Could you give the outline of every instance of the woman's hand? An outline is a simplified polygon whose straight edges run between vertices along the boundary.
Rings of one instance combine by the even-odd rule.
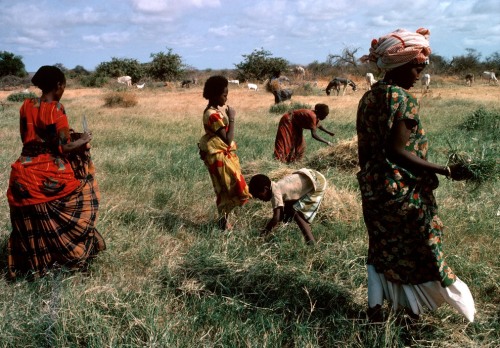
[[[80,138],[81,141],[82,139],[83,144],[85,144],[89,143],[92,139],[92,132],[84,132]]]
[[[230,122],[234,122],[236,116],[236,112],[235,109],[229,106],[227,106],[226,113],[228,117],[229,121]]]
[[[472,173],[464,166],[461,164],[454,164],[449,166],[451,174],[451,179],[455,180],[456,181],[461,181],[470,179],[472,177]]]

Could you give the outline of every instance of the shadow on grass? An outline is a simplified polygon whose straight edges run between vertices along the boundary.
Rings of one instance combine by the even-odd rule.
[[[4,238],[0,239],[0,272],[2,272],[2,277],[6,277],[8,267],[7,254],[8,241],[10,236],[10,233],[6,235],[5,234]]]
[[[176,214],[165,211],[163,211],[161,215],[155,218],[155,224],[160,227],[172,231],[176,231],[181,228],[185,228],[192,232],[195,232],[201,234],[205,234],[209,231],[211,231],[217,227],[216,221],[195,221],[190,219],[184,218]]]
[[[195,281],[203,291],[209,294],[241,301],[254,307],[288,314],[294,317],[298,315],[306,315],[310,317],[326,317],[331,316],[358,319],[361,309],[353,300],[348,291],[333,283],[320,278],[317,273],[305,272],[294,267],[281,267],[273,262],[262,260],[249,265],[245,265],[245,260],[235,261],[228,261],[214,255],[209,255],[203,250],[194,248],[186,257],[184,261],[173,273],[163,274],[161,281],[165,286],[181,290],[185,281]]]

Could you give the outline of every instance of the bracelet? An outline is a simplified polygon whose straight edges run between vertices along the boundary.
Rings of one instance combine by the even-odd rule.
[[[449,166],[445,166],[446,174],[444,175],[448,178],[451,178],[451,170]]]

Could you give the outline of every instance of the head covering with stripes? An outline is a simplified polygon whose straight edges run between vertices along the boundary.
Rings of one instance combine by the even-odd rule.
[[[404,29],[398,29],[378,39],[373,39],[371,43],[370,53],[360,58],[361,62],[371,62],[376,64],[379,69],[386,70],[390,70],[408,63],[414,61],[419,64],[423,64],[428,63],[431,50],[428,38],[430,34],[429,30],[424,28],[420,28],[415,32],[411,32]]]

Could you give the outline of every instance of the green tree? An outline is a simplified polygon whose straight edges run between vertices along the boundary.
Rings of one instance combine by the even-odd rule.
[[[60,69],[63,73],[67,73],[68,71],[68,69],[61,63],[57,63],[55,64],[54,65],[54,66]]]
[[[89,73],[84,67],[80,65],[76,65],[71,71],[76,75],[88,75]]]
[[[144,73],[141,64],[135,59],[131,59],[125,58],[121,59],[113,57],[110,62],[103,62],[98,65],[95,71],[96,76],[109,77],[115,78],[122,76],[130,76],[133,82],[139,81],[142,77]]]
[[[494,53],[487,57],[484,64],[484,70],[493,71],[497,73],[497,75],[500,71],[500,53],[498,52],[494,52]]]
[[[448,70],[450,70],[450,63],[443,57],[439,55],[435,54],[432,53],[429,57],[429,63],[428,72],[432,74],[444,74],[448,73]]]
[[[307,64],[307,69],[310,73],[312,78],[326,77],[330,77],[336,74],[336,69],[330,63],[326,62],[320,62],[316,60],[308,65]]]
[[[481,54],[474,49],[470,48],[466,48],[467,54],[460,56],[454,56],[450,63],[450,72],[461,75],[469,72],[478,70],[480,67],[480,60]]]
[[[0,51],[0,77],[9,75],[13,75],[19,77],[25,77],[27,74],[24,63],[22,61],[22,56],[17,56],[10,52],[4,51]]]
[[[151,78],[162,81],[170,81],[178,79],[183,75],[185,67],[182,61],[181,56],[172,52],[173,49],[167,48],[167,53],[163,52],[153,53],[151,54],[152,62],[148,65],[147,73]]]
[[[244,60],[238,64],[234,64],[238,70],[237,75],[239,80],[257,79],[255,80],[262,81],[266,79],[274,73],[278,71],[286,71],[289,65],[289,62],[283,58],[272,57],[272,53],[262,48],[259,50],[255,49],[251,54],[243,55]]]

